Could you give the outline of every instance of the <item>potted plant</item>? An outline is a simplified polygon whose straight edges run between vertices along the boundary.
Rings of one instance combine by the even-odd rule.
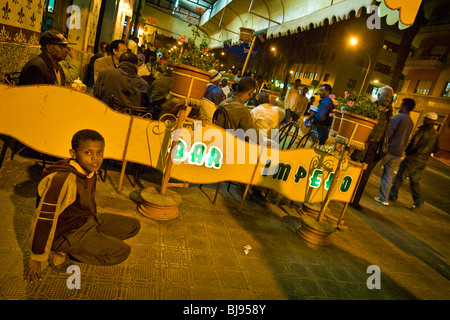
[[[334,110],[332,129],[334,131],[336,142],[348,145],[353,148],[363,150],[365,147],[365,143],[370,133],[377,122],[376,119],[378,118],[379,112],[377,105],[366,95],[359,95],[345,91],[343,96],[337,97],[338,104],[338,108]]]
[[[194,39],[190,38],[186,40],[186,35],[177,39],[178,45],[168,50],[163,48],[161,51],[161,58],[158,63],[158,67],[155,72],[161,72],[172,77],[172,83],[171,90],[174,95],[183,98],[192,98],[199,99],[203,98],[210,75],[207,71],[217,67],[217,62],[215,58],[209,50],[206,41],[202,41],[200,46],[196,45]],[[195,36],[199,35],[198,31],[194,25],[192,31]],[[158,77],[158,74],[153,77]]]
[[[275,86],[271,86],[270,89],[262,89],[262,91],[266,92],[269,94],[270,102],[271,105],[276,105],[276,101],[280,94],[283,88]]]

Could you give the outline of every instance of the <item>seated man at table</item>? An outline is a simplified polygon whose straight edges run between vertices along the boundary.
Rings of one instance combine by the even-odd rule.
[[[98,78],[93,87],[95,97],[101,100],[112,108],[116,107],[114,100],[123,108],[128,108],[136,115],[142,115],[149,112],[150,100],[149,96],[150,91],[150,87],[147,82],[137,75],[138,57],[131,52],[125,52],[120,56],[118,69],[108,69],[100,73]]]
[[[217,109],[224,109],[228,114],[230,121],[229,128],[226,127],[225,119],[222,117],[217,118],[217,125],[227,129],[241,129],[245,131],[252,130],[256,133],[257,129],[255,125],[250,111],[245,104],[250,100],[253,95],[255,90],[256,82],[253,78],[247,77],[243,77],[239,82],[236,90],[236,94],[220,103]]]
[[[266,134],[270,139],[271,135],[271,129],[275,129],[284,117],[285,111],[269,104],[270,98],[269,94],[266,92],[261,92],[258,97],[258,100],[261,104],[250,111],[254,119],[255,125],[261,134]]]
[[[41,46],[41,53],[27,62],[21,71],[19,83],[21,85],[48,84],[53,85],[65,85],[66,79],[65,74],[59,63],[66,58],[70,50],[68,45],[74,43],[69,43],[65,37],[61,32],[54,30],[49,30],[42,33],[39,42]]]

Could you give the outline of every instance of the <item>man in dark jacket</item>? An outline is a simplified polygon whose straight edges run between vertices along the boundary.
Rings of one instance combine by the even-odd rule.
[[[414,124],[410,116],[410,111],[412,111],[416,104],[414,100],[410,98],[404,98],[399,108],[399,113],[393,117],[389,132],[389,136],[387,153],[376,166],[374,171],[383,166],[383,171],[379,191],[379,197],[375,197],[376,201],[384,205],[389,205],[388,200],[389,192],[394,175],[394,171],[399,163],[408,142],[411,133],[414,127]]]
[[[359,210],[364,209],[359,203],[372,171],[378,162],[386,152],[388,141],[388,135],[392,119],[392,101],[394,93],[393,89],[387,85],[378,90],[376,103],[379,107],[380,113],[376,124],[366,142],[365,151],[355,150],[351,156],[352,161],[360,161],[366,163],[367,167],[363,173],[353,200],[350,205]]]
[[[108,69],[100,72],[98,78],[93,87],[95,97],[101,100],[112,108],[116,109],[121,108],[130,109],[134,115],[142,115],[149,112],[150,100],[150,88],[147,82],[137,75],[138,57],[131,52],[124,52],[119,59],[119,67],[116,69]]]
[[[65,81],[66,81],[64,73],[58,62],[63,60],[67,57],[69,50],[68,45],[74,43],[69,43],[63,34],[55,30],[48,30],[41,34],[40,41],[41,49],[42,53],[28,61],[22,69],[19,82],[20,85],[47,84],[65,85]]]
[[[421,195],[420,184],[423,171],[426,167],[426,163],[432,153],[439,151],[439,136],[434,127],[434,125],[438,117],[436,113],[430,112],[424,116],[423,123],[416,132],[409,143],[405,151],[406,157],[401,163],[389,195],[389,200],[396,201],[398,197],[398,193],[405,178],[409,177],[411,192],[414,203],[411,209],[415,209],[424,205],[424,201]]]

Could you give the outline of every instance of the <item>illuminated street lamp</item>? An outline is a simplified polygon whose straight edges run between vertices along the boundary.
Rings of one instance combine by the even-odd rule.
[[[359,92],[359,95],[361,95],[362,90],[365,84],[366,79],[371,66],[371,58],[369,54],[365,48],[363,47],[361,47],[363,50],[367,55],[369,59],[369,64],[363,81]],[[358,39],[354,37],[351,37],[349,41],[350,45],[355,46],[358,44]]]

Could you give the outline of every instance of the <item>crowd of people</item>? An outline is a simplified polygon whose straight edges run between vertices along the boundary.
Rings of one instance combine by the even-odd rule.
[[[46,170],[43,187],[39,189],[38,207],[33,225],[31,255],[25,275],[26,281],[40,276],[40,262],[52,255],[51,267],[60,271],[67,258],[57,252],[71,253],[81,261],[97,264],[113,264],[125,260],[130,250],[120,241],[137,233],[140,225],[134,220],[121,221],[110,215],[98,215],[95,209],[93,172],[101,165],[105,143],[103,139],[96,131],[81,131],[74,137],[71,152],[72,160],[58,163]],[[264,134],[257,136],[257,143],[271,142],[271,130],[292,122],[302,123],[317,133],[320,146],[328,140],[334,106],[331,96],[332,88],[329,84],[321,84],[318,92],[320,99],[316,107],[312,108],[314,97],[308,100],[306,87],[302,88],[300,78],[289,89],[281,105],[272,105],[261,77],[241,76],[239,72],[231,81],[215,69],[209,70],[210,78],[203,99],[189,100],[196,108],[198,115],[212,121],[216,111],[223,111],[222,116],[216,118],[216,124],[226,129],[253,130]],[[383,205],[396,200],[403,181],[409,176],[414,204],[412,210],[424,205],[420,189],[420,181],[429,156],[439,149],[439,137],[434,127],[437,117],[435,113],[427,113],[417,132],[410,138],[414,125],[409,113],[415,108],[415,100],[407,98],[403,99],[397,115],[393,116],[392,104],[394,92],[389,86],[379,88],[376,104],[380,112],[375,126],[366,142],[365,150],[357,150],[351,154],[352,160],[365,163],[367,167],[364,171],[351,205],[357,209],[361,209],[360,200],[372,171],[383,167],[379,193],[375,200]],[[127,43],[122,40],[115,40],[109,44],[101,43],[99,52],[89,60],[83,83],[92,90],[92,95],[113,108],[127,108],[137,115],[151,114],[155,120],[181,102],[170,94],[171,78],[149,79],[152,63],[156,57],[152,50],[140,50],[134,37]],[[28,61],[22,69],[19,84],[24,85],[38,84],[63,85],[72,83],[80,77],[80,65],[75,51],[69,48],[70,43],[61,32],[50,30],[42,33],[40,40],[41,54]],[[118,224],[130,226],[127,230],[120,234],[103,226]],[[83,239],[98,241],[99,246],[88,247]],[[87,191],[77,186],[85,180],[92,187]],[[65,200],[58,196],[63,188],[70,198]],[[55,220],[62,218],[68,223],[55,226]],[[54,208],[62,208],[59,201],[63,201],[66,209],[56,213]],[[89,221],[89,227],[97,226],[96,231],[82,229]],[[394,178],[394,171],[399,165],[399,171]],[[85,199],[84,205],[75,199]],[[405,151],[406,159],[400,161]],[[79,239],[73,243],[69,239]]]

